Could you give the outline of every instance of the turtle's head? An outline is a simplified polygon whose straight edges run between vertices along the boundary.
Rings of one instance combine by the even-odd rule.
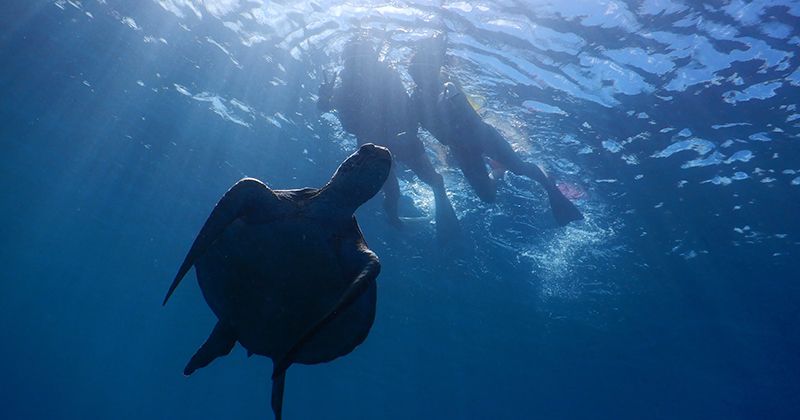
[[[365,144],[343,162],[336,171],[327,185],[327,189],[337,197],[345,207],[355,209],[378,193],[387,179],[391,168],[392,158],[388,149],[372,144]]]

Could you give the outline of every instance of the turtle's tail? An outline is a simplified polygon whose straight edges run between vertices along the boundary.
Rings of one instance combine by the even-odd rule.
[[[275,420],[281,420],[282,416],[282,407],[284,390],[286,369],[281,369],[274,372],[272,378],[272,388],[271,403],[275,418]]]

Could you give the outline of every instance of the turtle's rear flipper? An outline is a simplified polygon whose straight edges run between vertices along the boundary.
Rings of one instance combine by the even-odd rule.
[[[237,339],[233,329],[227,322],[219,321],[206,341],[198,350],[191,359],[184,369],[184,375],[188,376],[198,369],[207,366],[215,359],[229,354],[234,346]]]
[[[280,369],[275,371],[274,372],[272,378],[273,383],[272,385],[271,404],[274,414],[276,420],[281,420],[282,414],[282,407],[286,369],[280,368],[276,365],[275,369]]]

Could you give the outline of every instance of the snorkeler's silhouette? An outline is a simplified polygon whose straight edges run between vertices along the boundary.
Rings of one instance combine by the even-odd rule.
[[[482,120],[460,88],[453,83],[443,81],[441,74],[445,56],[445,39],[440,36],[420,42],[409,66],[409,72],[416,85],[411,98],[421,125],[450,150],[466,178],[481,199],[487,202],[495,201],[497,178],[507,169],[516,174],[531,178],[543,186],[548,194],[550,205],[556,220],[562,226],[584,217],[575,205],[559,190],[554,181],[539,166],[522,160],[498,131]],[[493,170],[490,176],[484,162],[484,156],[488,157]]]
[[[370,41],[359,39],[349,41],[343,52],[343,68],[339,74],[340,83],[336,83],[336,76],[331,80],[324,80],[319,92],[318,109],[322,111],[337,110],[339,119],[346,130],[356,136],[359,145],[370,143],[386,146],[391,152],[395,160],[407,166],[434,191],[437,234],[440,239],[450,239],[457,235],[459,230],[457,217],[447,196],[442,176],[436,171],[427,156],[422,142],[418,137],[418,121],[410,99],[398,73],[379,59],[377,51]],[[399,226],[398,203],[400,191],[393,164],[392,170],[384,186],[384,208],[391,222]]]

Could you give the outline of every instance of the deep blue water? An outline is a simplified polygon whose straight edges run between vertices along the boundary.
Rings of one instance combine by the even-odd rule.
[[[251,175],[278,189],[322,185],[356,145],[332,113],[321,115],[314,107],[320,72],[337,68],[342,47],[355,32],[367,33],[381,45],[384,59],[404,74],[415,42],[441,30],[448,33],[448,70],[480,107],[485,120],[499,128],[526,158],[540,163],[584,193],[578,203],[587,220],[560,229],[552,219],[543,192],[525,179],[508,174],[494,204],[481,203],[432,137],[422,136],[445,179],[464,231],[464,240],[450,249],[437,245],[431,220],[432,193],[409,172],[400,175],[406,215],[416,206],[423,216],[399,231],[387,225],[378,199],[368,203],[356,213],[369,245],[381,258],[377,319],[367,340],[351,354],[324,365],[290,367],[287,378],[284,418],[633,419],[656,418],[785,419],[800,418],[800,283],[800,146],[800,1],[542,1],[370,3],[165,0],[5,2],[0,13],[0,268],[0,419],[268,418],[271,363],[240,348],[187,379],[180,374],[185,363],[207,336],[215,321],[191,273],[165,308],[159,303],[193,239],[217,199],[238,179]]]

